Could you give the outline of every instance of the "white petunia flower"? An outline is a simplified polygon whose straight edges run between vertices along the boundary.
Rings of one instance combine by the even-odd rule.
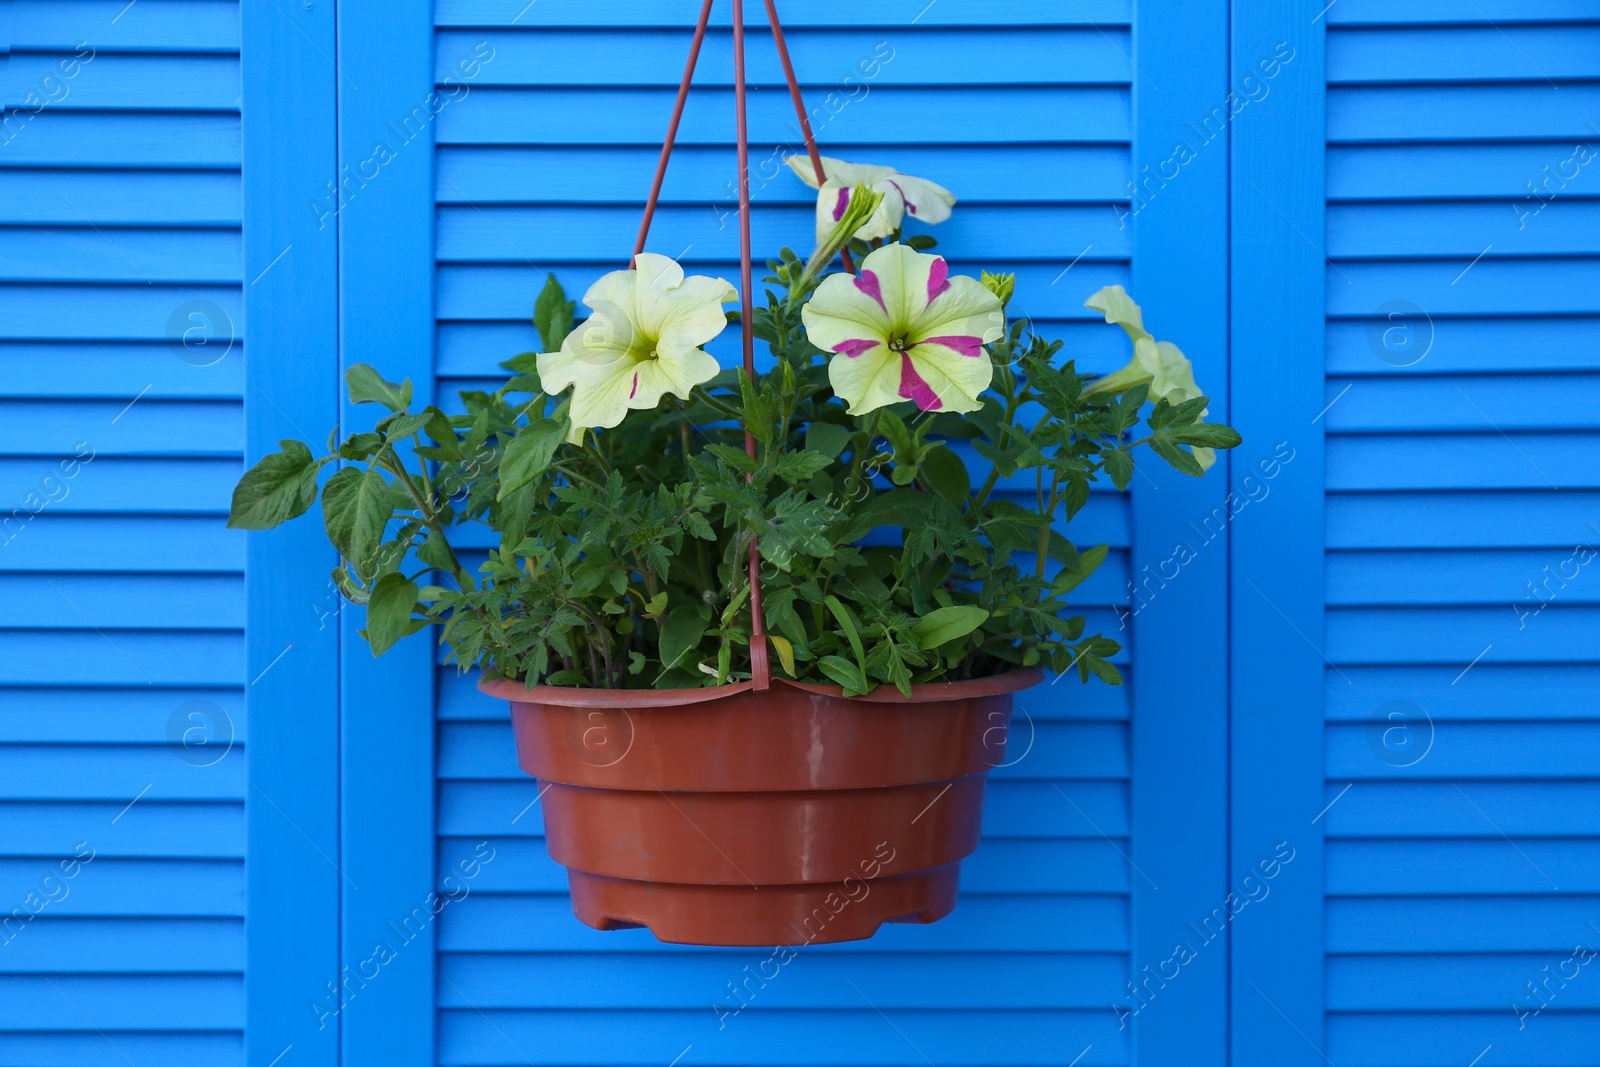
[[[883,194],[883,200],[865,225],[855,232],[854,237],[864,240],[886,238],[900,228],[906,213],[930,225],[949,219],[957,198],[948,190],[930,181],[901,173],[890,167],[856,164],[826,156],[820,157],[826,180],[819,185],[809,156],[789,156],[784,160],[803,182],[817,191],[817,241],[823,241],[836,222],[843,217],[857,184]]]
[[[582,302],[595,312],[568,335],[559,352],[539,354],[536,365],[545,393],[556,394],[572,386],[570,442],[581,443],[586,428],[617,426],[629,410],[655,408],[664,392],[687,400],[693,387],[716,377],[721,365],[701,347],[720,334],[728,323],[722,305],[737,299],[737,290],[726,280],[702,276],[685,277],[682,268],[669,257],[641,252],[635,259],[637,269],[609,272],[588,289]]]

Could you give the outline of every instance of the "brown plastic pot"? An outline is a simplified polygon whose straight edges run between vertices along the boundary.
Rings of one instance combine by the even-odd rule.
[[[864,697],[845,697],[838,688],[775,680],[766,692],[746,684],[694,690],[591,690],[525,686],[503,678],[479,682],[484,693],[510,701],[520,767],[541,782],[547,844],[553,858],[568,868],[574,911],[580,920],[601,930],[646,926],[663,942],[705,945],[797,945],[867,939],[885,922],[934,923],[954,908],[960,861],[977,846],[986,773],[1003,762],[1013,694],[1040,681],[1041,671],[1025,670],[978,680],[915,687],[909,700],[887,685]]]

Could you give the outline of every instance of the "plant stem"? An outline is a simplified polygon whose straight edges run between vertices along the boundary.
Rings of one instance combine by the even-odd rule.
[[[865,440],[852,457],[852,467],[845,494],[846,507],[854,499],[855,493],[863,478],[867,452],[876,438],[881,418],[882,408],[872,411],[865,429]]]
[[[392,448],[387,445],[375,460],[396,475],[403,487],[421,512],[428,528],[437,534],[449,557],[454,577],[463,590],[473,587],[463,567],[449,542],[442,525],[433,511],[428,500],[423,497],[410,474],[394,454]]]
[[[1036,578],[1043,580],[1048,559],[1049,537],[1052,530],[1054,512],[1060,501],[1058,493],[1061,477],[1058,472],[1052,480],[1048,509],[1042,509],[1047,521],[1041,528],[1036,565]]]

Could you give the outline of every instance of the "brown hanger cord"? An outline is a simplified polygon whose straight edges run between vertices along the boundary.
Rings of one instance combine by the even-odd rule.
[[[754,379],[753,335],[750,326],[753,317],[752,260],[750,225],[749,151],[743,12],[743,0],[732,0],[732,6],[741,271],[741,326],[743,365],[748,376]],[[644,250],[707,27],[714,0],[704,0],[693,38],[633,253],[634,257]],[[752,625],[750,651],[754,689],[764,690],[770,687],[770,664],[761,603],[758,544],[752,536],[748,563]],[[826,178],[785,41],[774,0],[764,0],[775,43],[798,120],[819,186]],[[746,427],[745,450],[752,457],[756,456],[756,440]],[[844,267],[852,273],[856,270],[847,251],[840,251]]]

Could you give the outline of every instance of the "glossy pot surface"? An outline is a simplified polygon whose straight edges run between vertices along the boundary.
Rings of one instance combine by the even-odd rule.
[[[794,945],[869,938],[883,922],[933,922],[954,908],[959,862],[977,846],[986,773],[1004,762],[1013,693],[1038,682],[1040,671],[1023,671],[981,680],[916,687],[910,700],[886,686],[865,697],[846,697],[837,689],[779,681],[762,693],[746,685],[682,691],[606,691],[535,687],[501,679],[479,683],[485,693],[511,701],[519,765],[540,781],[547,842],[552,857],[569,869],[574,909],[581,920],[602,930],[647,925],[661,941],[711,945]]]

